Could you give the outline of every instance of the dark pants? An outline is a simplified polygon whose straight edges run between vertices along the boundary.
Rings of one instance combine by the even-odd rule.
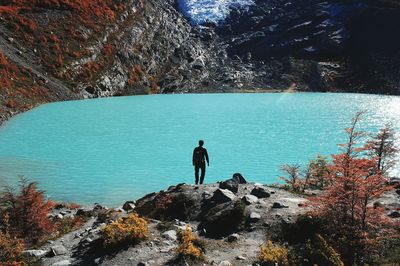
[[[195,180],[196,186],[199,182],[199,171],[201,168],[200,184],[203,184],[204,179],[206,170],[206,166],[204,161],[203,163],[197,164],[195,166]]]

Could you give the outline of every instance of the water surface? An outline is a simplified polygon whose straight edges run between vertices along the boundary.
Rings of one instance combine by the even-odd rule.
[[[98,202],[115,207],[127,200],[183,182],[190,183],[194,180],[191,159],[193,149],[197,144],[198,139],[204,139],[211,159],[211,166],[207,170],[206,182],[215,182],[229,177],[236,172],[241,172],[249,181],[265,183],[278,182],[279,166],[286,163],[299,163],[304,164],[318,154],[328,155],[338,150],[337,144],[345,141],[343,128],[348,126],[352,116],[358,111],[367,110],[362,128],[375,131],[389,121],[400,131],[400,97],[355,94],[305,93],[289,94],[234,94],[168,95],[140,96],[54,103],[45,105],[11,119],[0,130],[0,180],[14,184],[20,175],[39,181],[41,188],[45,189],[50,197],[60,201],[70,201],[86,204]]]

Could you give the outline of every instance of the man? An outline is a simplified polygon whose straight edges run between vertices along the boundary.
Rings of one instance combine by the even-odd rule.
[[[209,166],[209,159],[207,151],[204,147],[203,149],[204,141],[202,140],[199,141],[199,146],[194,149],[193,154],[192,162],[195,169],[195,182],[197,186],[199,182],[199,172],[200,168],[201,170],[200,184],[203,184],[206,168],[205,161],[207,161],[207,165]]]

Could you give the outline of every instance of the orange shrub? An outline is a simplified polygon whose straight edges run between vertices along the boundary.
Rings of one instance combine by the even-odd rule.
[[[119,219],[104,227],[102,231],[102,235],[104,239],[104,247],[117,247],[124,244],[135,244],[147,238],[149,233],[148,232],[147,222],[145,219],[141,218],[135,213],[131,213],[128,217]]]
[[[201,259],[203,254],[202,255],[202,250],[195,244],[198,243],[198,239],[193,235],[192,230],[189,226],[186,226],[185,230],[181,232],[180,239],[180,244],[178,248],[178,256],[182,256],[189,259],[196,260]]]

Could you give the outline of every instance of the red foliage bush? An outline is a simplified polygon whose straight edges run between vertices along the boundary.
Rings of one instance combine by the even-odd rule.
[[[389,237],[392,232],[393,225],[389,219],[385,216],[382,208],[375,208],[371,206],[372,200],[379,198],[384,193],[393,188],[387,185],[387,181],[377,163],[379,158],[375,156],[370,156],[368,149],[371,147],[367,145],[362,145],[362,141],[366,134],[356,129],[361,118],[361,113],[358,113],[353,120],[350,128],[346,129],[348,139],[347,143],[340,145],[342,149],[342,153],[336,155],[332,155],[333,161],[329,166],[324,178],[329,181],[329,184],[320,196],[310,198],[311,205],[315,207],[311,214],[318,217],[324,221],[324,232],[328,235],[333,246],[339,250],[345,261],[350,265],[361,261],[367,255],[372,253],[385,237]]]
[[[37,185],[35,182],[29,183],[23,179],[20,184],[20,190],[17,195],[12,189],[8,188],[0,197],[0,207],[2,207],[4,211],[1,216],[8,215],[9,219],[9,234],[23,239],[28,243],[36,243],[46,236],[54,231],[54,224],[48,217],[49,212],[55,204],[44,199],[44,192],[37,189]]]

